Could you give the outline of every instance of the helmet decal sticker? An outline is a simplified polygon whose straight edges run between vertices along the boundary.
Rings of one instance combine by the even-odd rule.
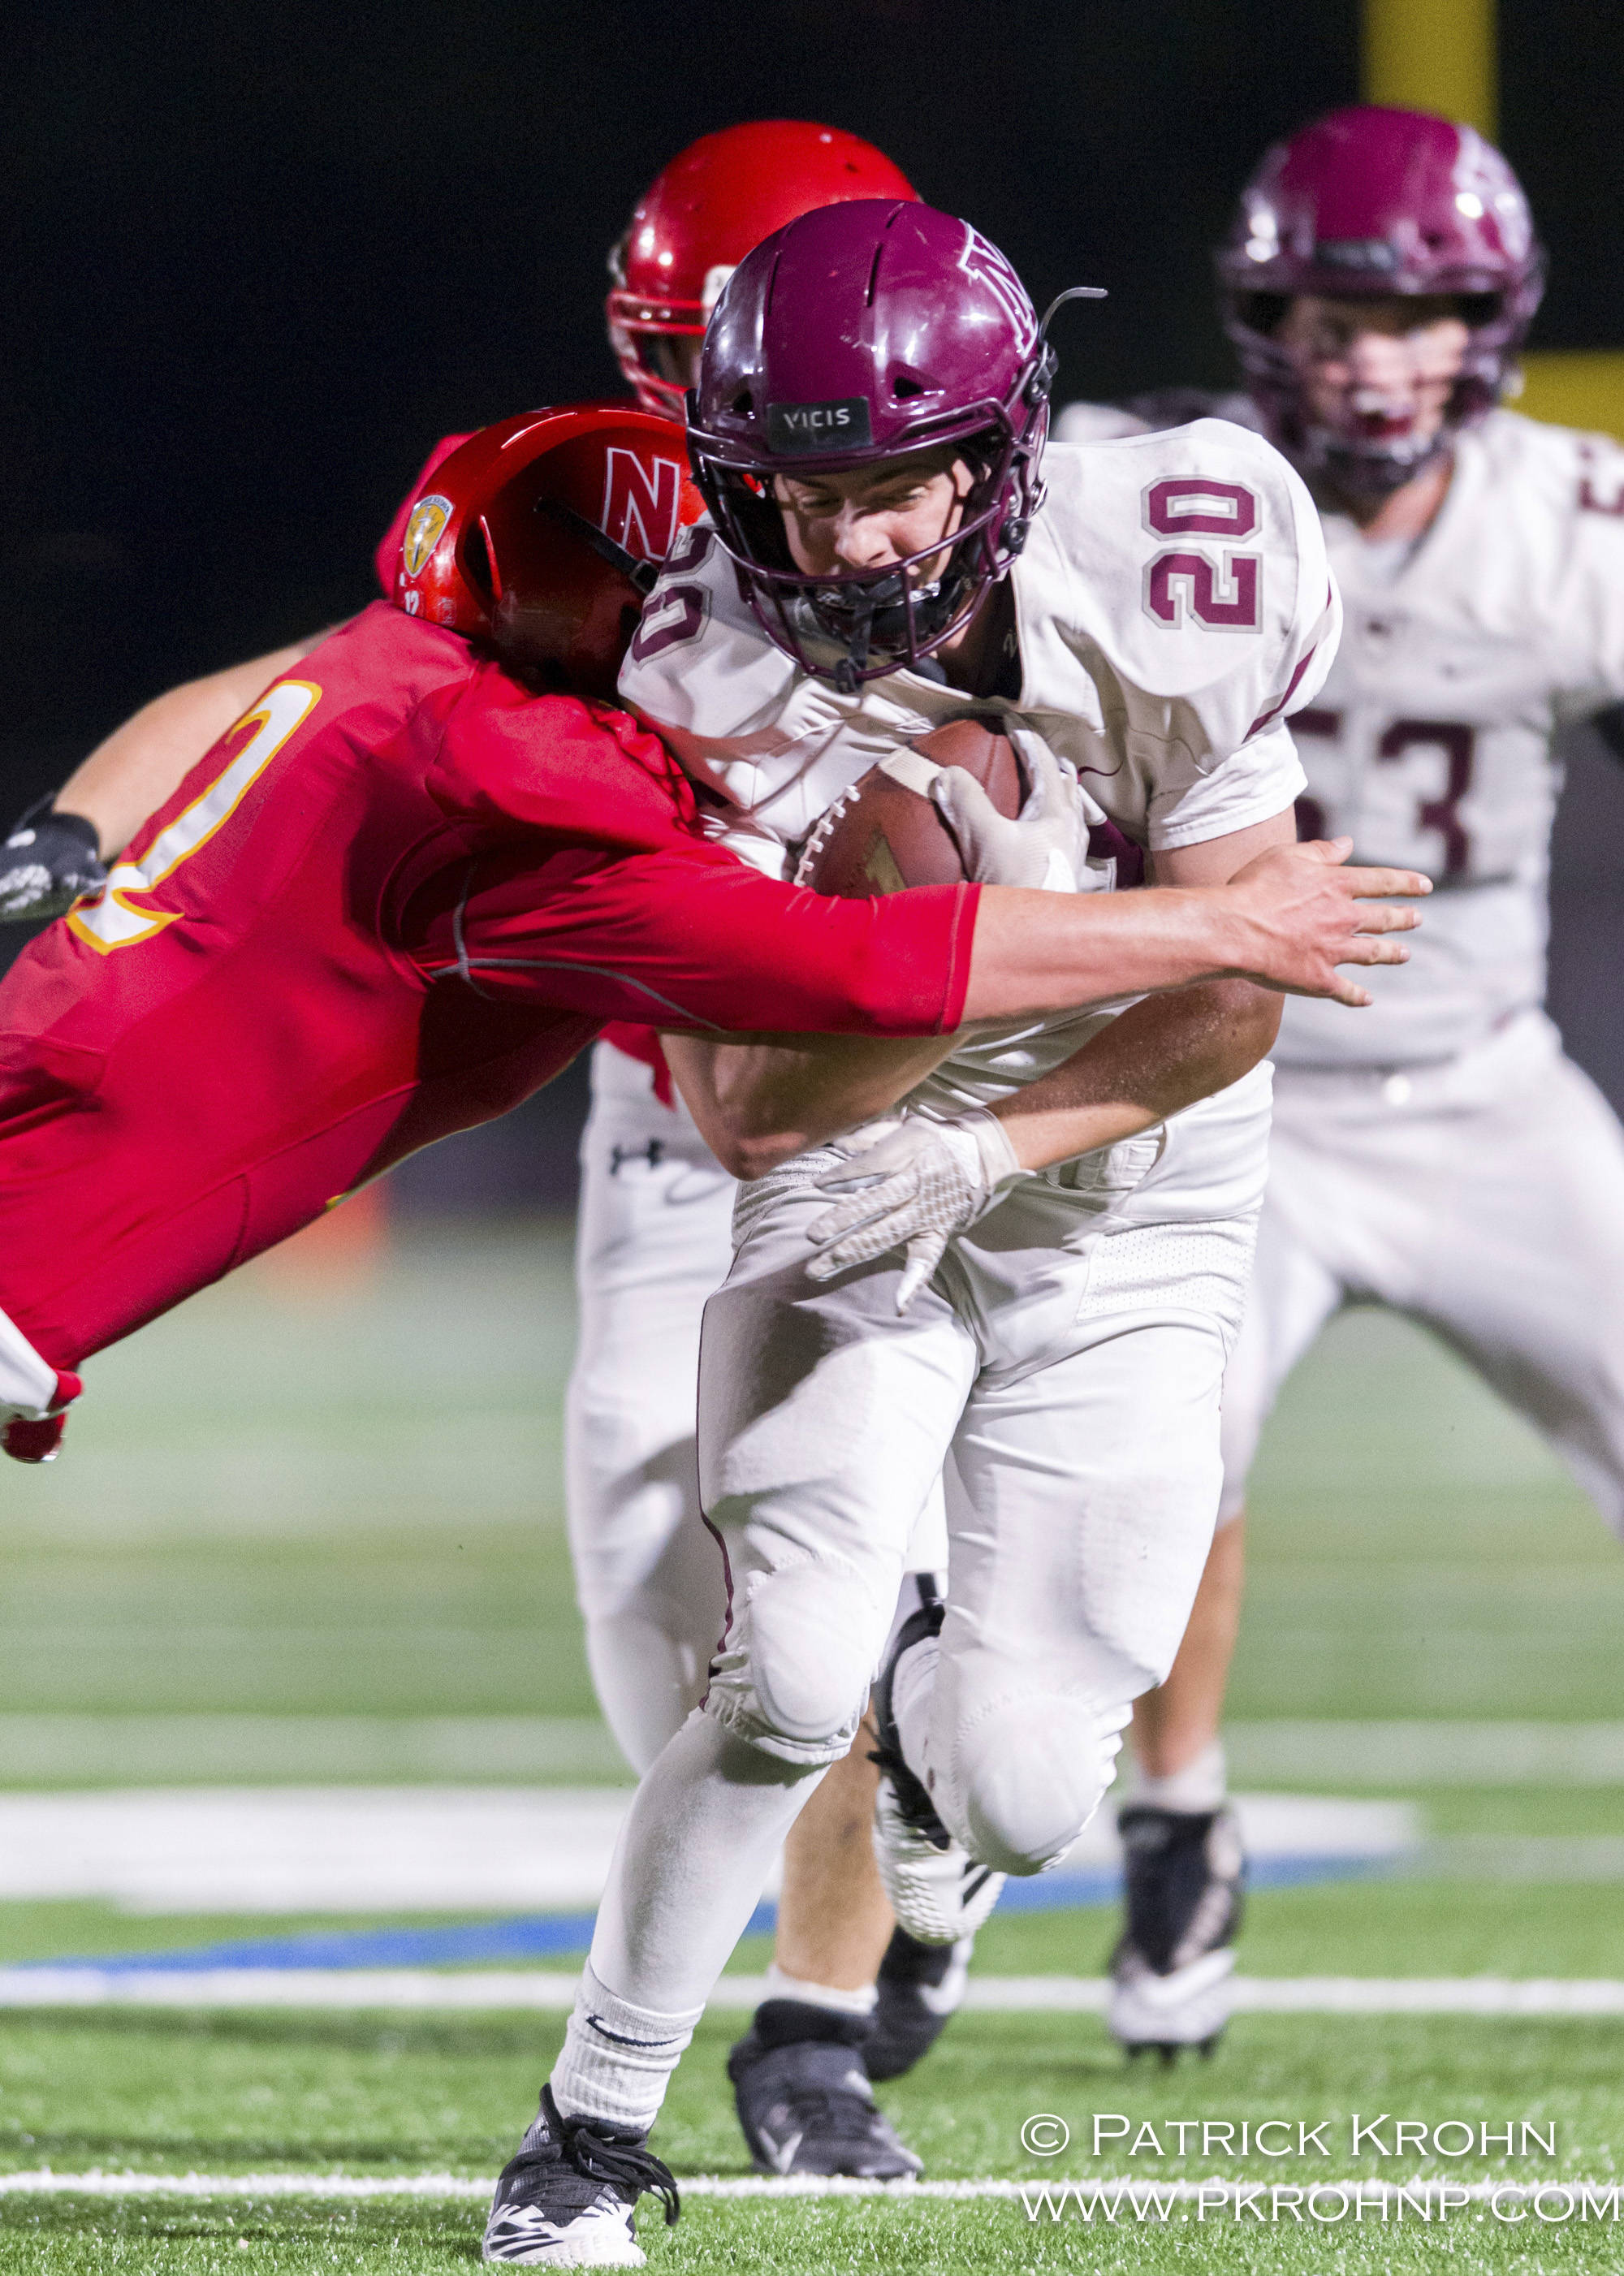
[[[604,496],[600,521],[603,533],[641,559],[661,562],[668,556],[677,533],[682,470],[675,459],[656,458],[648,467],[634,451],[612,447],[607,452]]]
[[[767,408],[767,435],[770,450],[790,454],[827,451],[846,444],[866,447],[873,442],[868,398],[859,396],[821,402],[797,404],[770,403]]]
[[[1036,311],[1023,284],[1008,259],[968,224],[965,224],[965,242],[959,266],[967,277],[978,279],[999,303],[1008,319],[1021,351],[1029,348],[1037,332]]]
[[[430,494],[420,499],[414,507],[407,522],[401,556],[402,574],[409,578],[417,577],[429,558],[453,510],[452,500],[441,494]]]

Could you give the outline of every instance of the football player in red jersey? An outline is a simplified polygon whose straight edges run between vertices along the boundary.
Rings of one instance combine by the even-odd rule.
[[[582,1143],[578,1251],[581,1327],[566,1407],[566,1506],[589,1662],[603,1711],[633,1766],[644,1770],[698,1698],[725,1605],[698,1506],[694,1404],[701,1309],[730,1266],[734,1180],[721,1169],[672,1085],[652,1027],[612,1021],[592,1054],[592,1108]],[[729,2065],[752,2154],[778,2162],[766,2140],[796,2134],[793,2169],[894,2177],[917,2168],[869,2098],[849,2090],[802,2091],[835,2045],[839,2079],[852,2080],[856,2047],[876,2078],[906,2070],[938,2034],[961,1992],[969,1948],[921,1946],[894,1924],[873,1863],[869,1830],[876,1778],[867,1736],[828,1778],[793,1831],[787,1851],[771,1996]],[[646,409],[679,422],[709,315],[734,267],[764,238],[808,210],[851,199],[914,196],[907,179],[875,146],[839,129],[808,121],[750,121],[702,137],[670,161],[639,200],[609,259],[608,334],[625,380]],[[0,859],[0,917],[52,914],[101,878],[100,855],[118,853],[199,754],[309,648],[307,641],[166,693],[118,730],[50,799],[24,816]],[[465,436],[451,434],[431,453],[374,557],[382,589],[391,592],[408,515]],[[936,1509],[919,1530],[911,1562],[924,1568],[945,1565],[945,1537]],[[771,2113],[789,2092],[798,2099],[796,2125],[773,2128]]]
[[[609,687],[639,605],[638,568],[668,542],[628,548],[605,522],[628,462],[641,494],[676,501],[681,475],[663,426],[641,413],[592,407],[527,414],[477,435],[440,470],[443,489],[407,532],[398,607],[376,602],[274,682],[139,832],[104,884],[27,948],[0,986],[0,1406],[9,1453],[34,1460],[54,1453],[84,1359],[289,1234],[421,1144],[503,1111],[555,1074],[611,1016],[655,1007],[664,1028],[917,1036],[930,1062],[963,1020],[1042,1010],[1128,989],[1177,985],[1236,960],[1283,982],[1334,987],[1334,960],[1380,960],[1385,944],[1354,937],[1353,896],[1394,887],[1388,872],[1362,878],[1294,853],[1248,894],[1140,896],[1128,910],[962,884],[861,902],[830,901],[764,877],[706,836],[694,789],[656,736],[585,691]]]

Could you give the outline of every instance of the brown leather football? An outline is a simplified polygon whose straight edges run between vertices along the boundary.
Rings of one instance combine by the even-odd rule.
[[[998,717],[968,713],[947,722],[870,770],[825,813],[808,839],[796,871],[795,883],[835,898],[869,898],[908,887],[962,882],[968,875],[956,838],[927,790],[929,766],[960,766],[976,777],[1002,816],[1017,816],[1026,793],[1021,764]],[[886,769],[893,767],[917,774],[917,788]],[[909,768],[910,754],[917,754],[928,766]]]

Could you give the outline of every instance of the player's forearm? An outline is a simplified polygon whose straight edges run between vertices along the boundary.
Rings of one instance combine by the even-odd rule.
[[[1000,1119],[1021,1166],[1036,1170],[1129,1138],[1240,1080],[1265,1057],[1278,1030],[1281,999],[1244,981],[1222,980],[1146,998],[1120,1014],[1058,1069],[990,1110]]]
[[[1019,1018],[1071,1010],[1083,1005],[1187,986],[1234,970],[1240,940],[1219,892],[1156,888],[1126,894],[1058,895],[987,886],[982,890],[964,1010],[967,1020]]]
[[[1390,936],[1420,922],[1414,910],[1392,906],[1390,896],[1423,896],[1430,885],[1415,871],[1345,868],[1348,840],[1333,845],[1279,846],[1247,862],[1229,883],[1073,896],[987,887],[980,893],[962,1019],[968,1021],[1028,1017],[1125,996],[1148,994],[1215,978],[1243,977],[1271,989],[1327,997],[1354,1005],[1369,1004],[1369,992],[1339,972],[1338,966],[1402,963],[1408,952]]]
[[[934,1069],[952,1048],[953,1036],[937,1036],[905,1041],[855,1036],[763,1037],[724,1043],[674,1032],[663,1038],[672,1076],[707,1143],[732,1175],[747,1180],[764,1174],[784,1159],[884,1112]]]
[[[245,711],[269,682],[292,667],[323,635],[317,635],[164,692],[115,730],[80,764],[57,794],[57,810],[83,816],[95,828],[104,861],[123,852],[144,820],[172,794],[195,763]]]

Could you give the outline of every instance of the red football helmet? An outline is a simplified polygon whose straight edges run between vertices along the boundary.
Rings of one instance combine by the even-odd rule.
[[[1242,193],[1230,232],[1216,255],[1226,328],[1272,438],[1309,472],[1327,471],[1342,489],[1379,495],[1407,481],[1459,429],[1483,418],[1505,395],[1515,353],[1541,300],[1544,264],[1524,193],[1505,158],[1472,129],[1426,113],[1363,104],[1329,114],[1269,152]],[[1373,441],[1317,427],[1308,410],[1299,371],[1272,337],[1286,300],[1300,294],[1335,299],[1457,295],[1469,338],[1441,434],[1423,441],[1385,436]]]
[[[491,642],[505,662],[543,673],[582,694],[612,696],[618,667],[642,602],[680,527],[703,511],[669,421],[618,403],[538,410],[494,424],[473,436],[440,464],[408,513],[397,561],[392,598],[405,612]]]
[[[731,272],[762,239],[810,209],[856,199],[911,200],[917,194],[899,170],[873,145],[841,130],[803,121],[769,120],[746,123],[699,139],[666,165],[637,204],[626,233],[609,255],[612,286],[605,304],[610,338],[623,373],[645,409],[680,421],[684,416],[684,384],[660,344],[700,338]]]

